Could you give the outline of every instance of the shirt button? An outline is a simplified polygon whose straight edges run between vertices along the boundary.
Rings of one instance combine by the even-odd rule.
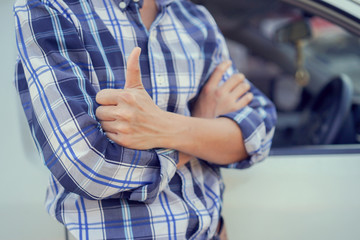
[[[156,80],[157,80],[158,87],[159,86],[161,86],[162,87],[167,85],[165,77],[161,75],[158,75]]]
[[[125,9],[127,5],[126,4],[125,2],[120,2],[119,6],[121,9]]]

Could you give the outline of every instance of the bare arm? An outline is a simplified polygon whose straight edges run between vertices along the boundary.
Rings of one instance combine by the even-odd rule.
[[[161,110],[155,105],[150,97],[142,86],[138,60],[140,49],[135,49],[129,58],[126,82],[124,90],[118,90],[110,89],[102,90],[97,96],[97,100],[102,106],[97,109],[97,117],[102,120],[101,124],[110,139],[123,146],[136,149],[165,148],[175,149],[184,153],[201,158],[213,163],[220,164],[228,164],[238,161],[247,157],[241,132],[236,123],[229,119],[224,118],[210,119],[187,117]]]
[[[175,149],[208,161],[217,164],[226,165],[246,158],[247,156],[241,132],[236,123],[229,119],[224,118],[212,119],[192,118],[170,113],[171,116],[164,122],[164,130],[167,134],[162,139],[163,143],[159,143],[166,148]]]
[[[245,82],[245,76],[241,74],[235,74],[228,79],[223,85],[219,86],[221,80],[225,73],[232,65],[231,61],[226,61],[221,63],[216,67],[209,80],[203,88],[199,96],[192,109],[192,116],[195,117],[213,119],[221,115],[236,111],[248,105],[253,98],[253,94],[249,92],[250,86],[249,84]],[[180,152],[179,155],[179,161],[177,165],[178,168],[190,161],[193,157],[193,156]]]

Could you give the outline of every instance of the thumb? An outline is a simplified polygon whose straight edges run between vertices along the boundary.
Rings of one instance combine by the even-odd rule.
[[[126,77],[125,85],[125,89],[130,88],[144,88],[142,82],[141,78],[141,74],[139,62],[139,58],[140,56],[141,50],[139,47],[135,47],[131,53],[128,58],[127,64]]]

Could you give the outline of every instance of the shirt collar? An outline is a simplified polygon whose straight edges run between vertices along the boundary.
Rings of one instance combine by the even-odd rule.
[[[131,1],[136,2],[138,2],[140,8],[142,7],[143,3],[144,0],[114,0],[114,1],[118,7],[122,10],[124,10],[128,7],[131,2]],[[175,0],[156,0],[156,2],[159,8],[167,5],[174,1]]]
[[[175,0],[156,0],[156,4],[157,2],[158,7],[165,6],[169,4]]]

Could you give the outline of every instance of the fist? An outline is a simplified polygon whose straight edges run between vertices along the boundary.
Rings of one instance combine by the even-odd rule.
[[[162,110],[158,108],[146,91],[143,86],[141,78],[141,73],[139,64],[140,48],[135,48],[130,55],[127,63],[126,80],[124,89],[105,89],[99,92],[96,97],[96,101],[100,104],[96,111],[96,115],[100,122],[103,129],[109,138],[118,144],[125,147],[142,150],[149,149],[157,147],[156,137],[159,131],[158,129]]]

